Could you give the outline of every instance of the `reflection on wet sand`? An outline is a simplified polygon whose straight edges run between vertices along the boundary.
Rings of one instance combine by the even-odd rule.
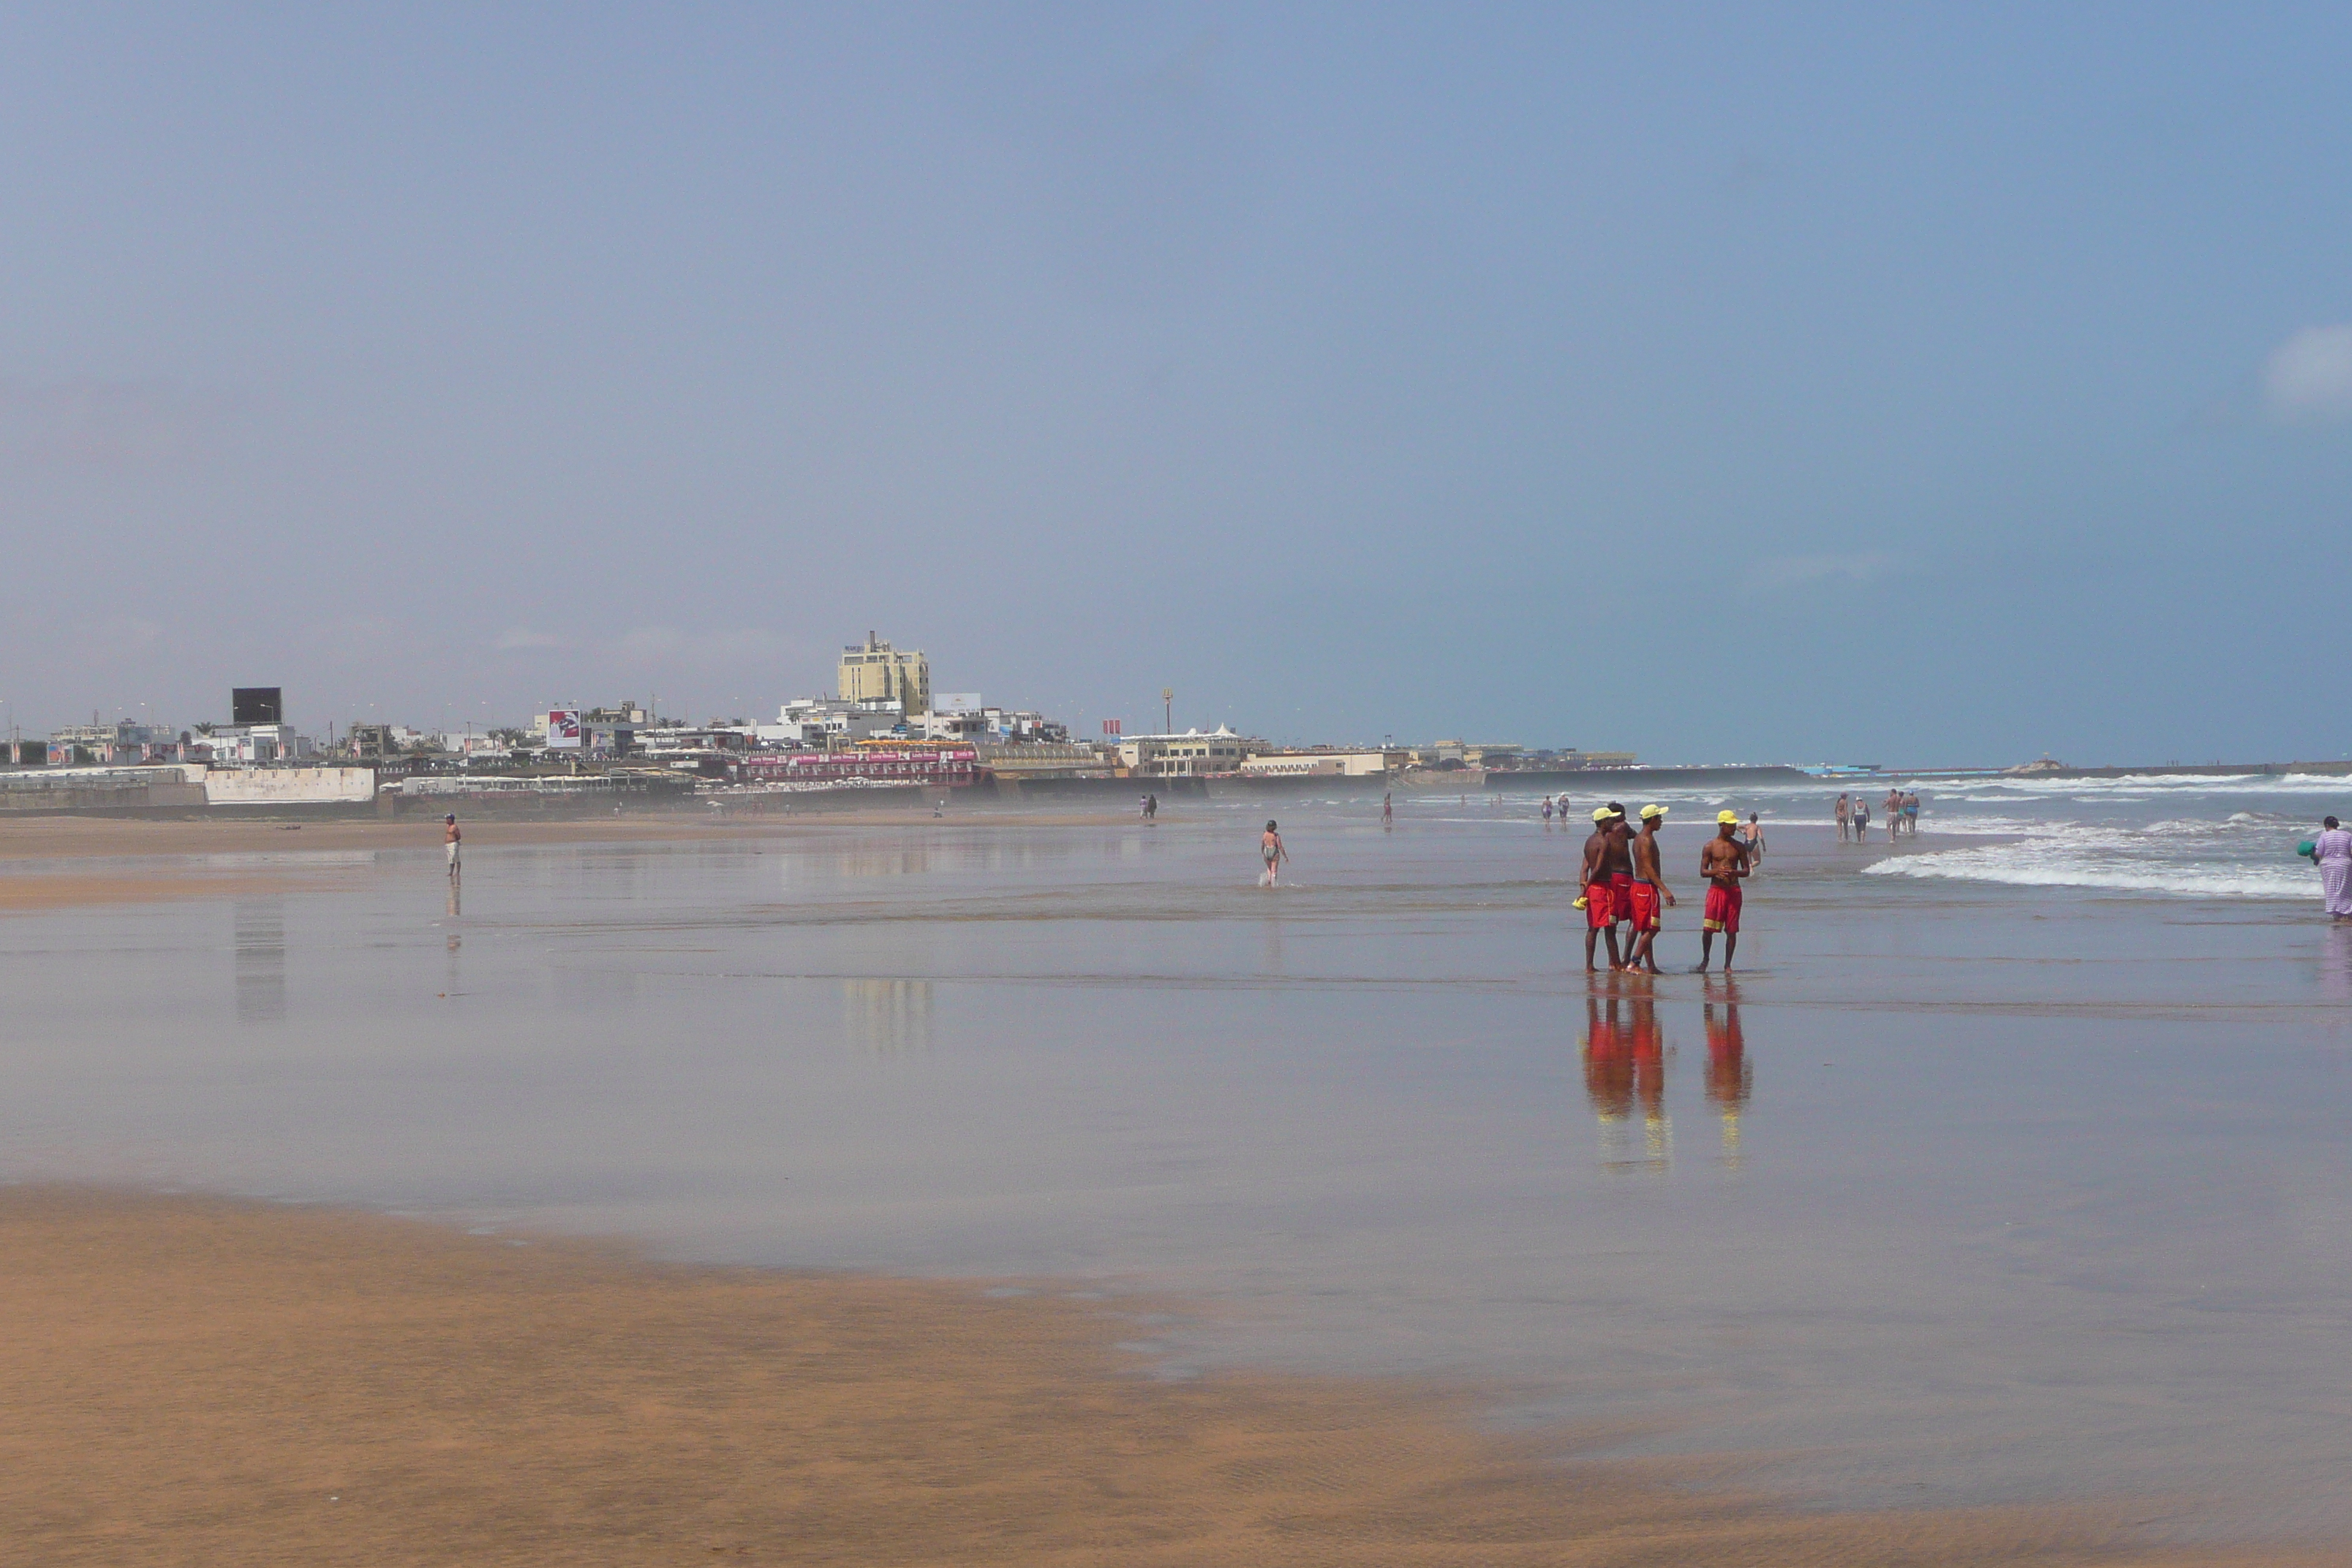
[[[1643,994],[1622,999],[1612,994],[1606,998],[1587,995],[1588,1018],[1583,1051],[1587,1091],[1601,1126],[1601,1163],[1611,1168],[1664,1171],[1671,1161],[1672,1124],[1665,1105],[1666,1053],[1654,997]],[[1638,1157],[1630,1152],[1631,1121],[1638,1101],[1643,1120],[1643,1148]]]
[[[1703,1004],[1702,1011],[1708,1054],[1705,1088],[1707,1099],[1717,1108],[1721,1125],[1721,1162],[1728,1169],[1738,1170],[1741,1160],[1739,1113],[1753,1094],[1752,1067],[1747,1059],[1736,984],[1727,984],[1720,1003],[1712,996]]]
[[[446,932],[446,961],[443,996],[457,994],[459,990],[459,956],[462,945],[462,936],[457,927],[462,916],[462,902],[459,878],[449,878],[445,909]]]
[[[877,1054],[929,1049],[931,1044],[932,984],[928,979],[848,978],[841,981],[845,1036],[862,1049]]]
[[[233,966],[236,1014],[240,1025],[282,1023],[286,1011],[286,956],[283,900],[273,898],[236,900],[233,909],[234,934]]]

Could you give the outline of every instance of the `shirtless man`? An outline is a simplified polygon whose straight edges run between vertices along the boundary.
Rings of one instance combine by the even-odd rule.
[[[1902,793],[1897,789],[1891,789],[1882,805],[1888,825],[1888,835],[1890,841],[1899,836],[1903,825],[1902,813]]]
[[[1631,840],[1633,879],[1631,888],[1631,912],[1633,938],[1626,968],[1659,973],[1653,951],[1654,939],[1662,925],[1661,899],[1665,907],[1672,907],[1676,900],[1663,879],[1657,830],[1669,812],[1666,805],[1653,804],[1642,809],[1642,831]]]
[[[452,813],[445,816],[445,843],[447,874],[452,879],[461,874],[461,855],[460,847],[462,836],[456,816]]]
[[[1742,898],[1741,879],[1750,873],[1747,850],[1737,836],[1738,816],[1728,810],[1717,814],[1718,833],[1704,847],[1698,869],[1709,883],[1702,925],[1702,960],[1697,971],[1704,973],[1708,967],[1715,933],[1721,931],[1726,938],[1725,973],[1730,972],[1737,943]]]
[[[1743,833],[1744,841],[1748,853],[1751,868],[1759,867],[1766,850],[1765,837],[1758,814],[1751,812]]]
[[[1391,827],[1393,820],[1392,792],[1384,793],[1382,806],[1382,820],[1384,828]]]
[[[1622,802],[1611,801],[1606,803],[1612,818],[1609,829],[1618,847],[1620,860],[1611,870],[1614,921],[1627,927],[1622,938],[1622,947],[1628,957],[1628,968],[1633,938],[1631,923],[1633,920],[1633,889],[1632,842],[1634,833],[1628,820],[1627,808]]]
[[[1848,795],[1841,794],[1835,804],[1835,814],[1841,842],[1848,841],[1851,837],[1852,806]]]
[[[1615,890],[1612,877],[1622,860],[1630,877],[1630,862],[1611,829],[1614,817],[1610,808],[1604,805],[1593,810],[1594,829],[1585,843],[1579,881],[1583,890],[1580,903],[1584,909],[1588,924],[1585,943],[1588,973],[1595,971],[1595,939],[1605,935],[1612,971],[1623,967],[1615,930]]]

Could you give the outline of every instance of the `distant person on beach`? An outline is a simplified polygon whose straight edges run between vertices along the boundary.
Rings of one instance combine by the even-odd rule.
[[[1765,852],[1765,839],[1758,815],[1751,812],[1743,833],[1743,840],[1749,857],[1751,868],[1761,859]]]
[[[1612,816],[1608,806],[1596,807],[1592,815],[1594,828],[1585,842],[1579,877],[1581,892],[1575,905],[1585,912],[1587,923],[1585,944],[1587,972],[1595,971],[1596,940],[1605,935],[1612,971],[1623,967],[1615,931],[1615,894],[1612,878],[1612,859],[1616,843],[1610,830]]]
[[[1286,858],[1286,852],[1275,820],[1269,819],[1262,835],[1261,850],[1265,869],[1261,885],[1270,887],[1277,885],[1278,866]]]
[[[1156,822],[1158,804],[1155,793],[1146,795],[1143,805],[1144,819],[1150,822]]]
[[[1902,795],[1899,789],[1890,789],[1883,805],[1887,824],[1888,836],[1890,842],[1899,835],[1902,826]]]
[[[1392,826],[1393,817],[1392,793],[1384,793],[1382,806],[1382,819],[1384,827]]]
[[[1541,803],[1541,816],[1544,825],[1548,827],[1551,826],[1554,815],[1554,810],[1551,796],[1546,795]]]
[[[1842,793],[1835,804],[1835,814],[1841,843],[1851,839],[1852,806],[1849,796]]]
[[[1664,805],[1652,804],[1642,809],[1642,831],[1631,840],[1633,868],[1630,897],[1633,944],[1627,957],[1626,969],[1659,973],[1653,951],[1655,938],[1662,927],[1662,906],[1672,907],[1676,900],[1663,879],[1657,833],[1669,811]]]
[[[1870,819],[1868,802],[1858,795],[1854,800],[1853,809],[1853,837],[1855,842],[1867,842]]]
[[[2321,874],[2325,908],[2335,922],[2352,921],[2352,832],[2341,827],[2336,817],[2330,816],[2324,819],[2323,831],[2315,842],[2311,856]]]
[[[460,848],[462,835],[455,813],[445,816],[445,844],[447,875],[454,878],[460,874],[461,868],[461,853]]]
[[[1902,805],[1906,837],[1916,837],[1921,806],[1921,798],[1916,791],[1906,793]]]
[[[1702,923],[1702,959],[1697,970],[1703,973],[1708,968],[1715,934],[1720,931],[1726,938],[1725,973],[1730,972],[1736,949],[1743,896],[1741,881],[1751,871],[1745,847],[1737,837],[1737,814],[1726,810],[1717,815],[1718,833],[1704,847],[1698,869],[1709,883]]]

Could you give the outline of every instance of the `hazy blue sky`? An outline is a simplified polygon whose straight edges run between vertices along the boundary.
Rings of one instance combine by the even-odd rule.
[[[936,685],[1138,729],[1173,685],[1178,716],[1286,738],[1476,737],[1634,749],[1658,760],[2209,760],[2345,754],[2352,340],[2352,10],[2247,6],[1894,6],[1833,7],[8,7],[0,26],[0,505],[7,545],[0,699],[28,731],[101,711],[224,719],[231,684],[282,683],[299,722],[511,721],[556,700],[660,693],[665,710],[752,715],[829,685],[836,649],[869,629],[930,653]]]

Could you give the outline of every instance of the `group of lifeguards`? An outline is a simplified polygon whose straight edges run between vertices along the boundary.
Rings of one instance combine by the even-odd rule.
[[[1654,949],[1664,909],[1677,902],[1662,875],[1658,833],[1670,808],[1655,803],[1642,808],[1640,832],[1630,829],[1624,805],[1612,802],[1593,811],[1594,830],[1585,844],[1579,880],[1583,891],[1574,905],[1585,912],[1587,969],[1596,970],[1596,943],[1605,938],[1611,969],[1659,973]],[[1709,968],[1715,934],[1724,934],[1727,973],[1732,966],[1740,919],[1743,879],[1751,874],[1761,839],[1742,839],[1737,814],[1727,810],[1717,814],[1717,833],[1702,849],[1698,872],[1709,883],[1702,923],[1701,973]],[[1625,947],[1621,951],[1618,926],[1630,925]]]

